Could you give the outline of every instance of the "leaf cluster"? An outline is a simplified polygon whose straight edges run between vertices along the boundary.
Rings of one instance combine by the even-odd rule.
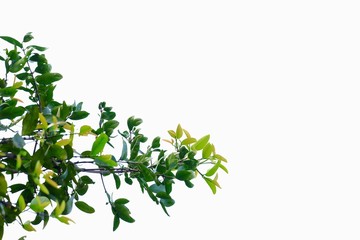
[[[178,180],[190,188],[194,186],[193,179],[200,175],[214,194],[220,186],[218,182],[218,169],[228,172],[225,166],[226,159],[215,151],[215,147],[210,141],[210,134],[196,139],[179,124],[176,129],[168,131],[170,138],[163,141],[159,136],[150,141],[141,131],[142,120],[133,116],[127,119],[126,129],[121,130],[114,111],[105,101],[98,104],[99,121],[97,126],[81,124],[90,114],[83,107],[83,102],[70,104],[64,101],[54,100],[54,92],[56,85],[62,78],[62,74],[54,72],[44,53],[45,47],[30,44],[34,37],[28,32],[21,41],[7,36],[0,36],[9,47],[1,46],[5,50],[0,56],[0,62],[4,64],[4,77],[0,79],[0,237],[2,239],[5,226],[16,221],[27,231],[36,231],[35,226],[41,224],[45,227],[51,218],[66,224],[74,221],[69,216],[74,206],[85,213],[92,214],[95,210],[90,203],[84,202],[84,197],[94,182],[94,174],[100,176],[108,204],[113,214],[113,231],[117,229],[121,221],[131,223],[135,221],[127,205],[129,200],[124,197],[113,199],[113,193],[109,191],[104,179],[112,178],[115,185],[114,191],[119,191],[122,181],[131,186],[134,181],[138,183],[142,192],[146,194],[168,214],[167,208],[176,203],[172,196],[173,185]],[[93,143],[85,150],[79,152],[74,140],[78,138],[91,138]],[[34,219],[23,220],[24,212],[34,212]],[[110,154],[109,149],[117,149],[113,146],[121,146],[120,150],[115,150],[116,154]],[[162,147],[162,142],[168,145],[171,150]]]

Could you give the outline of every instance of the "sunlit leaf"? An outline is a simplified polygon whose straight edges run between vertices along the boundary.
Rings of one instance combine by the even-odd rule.
[[[209,158],[211,155],[213,151],[213,145],[211,143],[207,143],[203,149],[202,152],[202,158],[205,159]]]
[[[98,154],[103,151],[104,148],[109,139],[107,135],[104,132],[97,137],[92,146],[91,153],[92,156],[94,156]]]
[[[31,200],[30,207],[33,211],[38,212],[43,212],[45,207],[46,207],[50,204],[50,200],[47,197],[43,196],[36,196],[32,201]]]
[[[201,138],[195,143],[194,144],[192,147],[196,150],[200,150],[204,148],[208,142],[210,138],[210,135],[207,135]]]
[[[178,124],[176,131],[176,138],[179,139],[183,136],[183,130],[180,124]]]
[[[27,222],[23,223],[22,227],[27,231],[31,232],[32,231],[36,231],[36,229],[31,225],[30,221],[25,221]]]
[[[87,125],[82,125],[84,126],[81,126],[79,134],[81,136],[87,136],[90,132],[91,134],[92,129],[91,127]]]
[[[209,177],[216,173],[216,172],[220,166],[221,164],[221,160],[218,160],[216,164],[214,164],[214,166],[208,170],[206,174],[205,175]]]
[[[0,174],[0,195],[1,197],[5,197],[7,193],[7,182],[4,175],[1,172]]]

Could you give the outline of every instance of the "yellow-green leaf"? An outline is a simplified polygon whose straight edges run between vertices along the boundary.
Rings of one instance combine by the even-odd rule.
[[[59,140],[57,143],[56,141],[56,145],[60,146],[64,146],[70,144],[71,143],[71,139],[63,139]]]
[[[7,193],[7,182],[4,175],[1,172],[0,175],[0,196],[5,197]]]
[[[44,129],[47,129],[48,128],[48,124],[46,119],[42,113],[39,113],[39,118],[42,125],[43,130]]]
[[[213,145],[211,143],[207,143],[202,151],[202,158],[206,159],[210,157],[213,151]]]
[[[175,131],[171,130],[168,130],[169,135],[174,138],[176,138],[176,134]]]
[[[216,173],[216,171],[217,171],[221,164],[221,160],[218,160],[216,164],[211,168],[209,169],[205,175],[209,177]]]
[[[179,139],[183,136],[183,130],[180,124],[178,124],[176,131],[176,138]]]
[[[25,209],[26,205],[24,198],[21,194],[18,199],[17,204],[19,211],[21,212]]]
[[[33,211],[38,212],[43,212],[45,208],[46,207],[50,204],[50,200],[47,197],[43,196],[37,196],[31,201],[30,206],[30,207]]]
[[[31,225],[30,221],[28,221],[26,222],[21,226],[27,231],[36,231],[36,229]]]
[[[79,135],[82,136],[87,136],[90,132],[91,134],[92,129],[91,127],[87,125],[82,125],[84,126],[81,126]]]
[[[56,218],[61,222],[69,225],[71,221],[72,222],[75,223],[73,220],[67,217],[63,216],[57,216]]]
[[[195,143],[194,142],[193,148],[196,150],[200,150],[204,148],[208,142],[210,138],[210,135],[205,135],[205,136],[201,138]]]
[[[215,154],[215,157],[220,160],[224,162],[227,162],[227,159],[222,156],[218,154]]]
[[[92,156],[94,156],[98,154],[103,151],[103,150],[105,146],[108,141],[108,137],[104,132],[97,137],[92,146],[91,153]]]
[[[190,138],[192,137],[184,139],[181,143],[183,145],[189,145],[196,142],[197,140],[194,138]]]

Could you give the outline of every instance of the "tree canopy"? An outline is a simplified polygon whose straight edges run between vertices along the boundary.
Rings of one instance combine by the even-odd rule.
[[[83,109],[82,102],[69,103],[54,99],[55,87],[63,77],[60,73],[54,72],[44,53],[47,49],[42,46],[31,44],[33,37],[32,33],[27,33],[21,41],[9,36],[0,36],[2,40],[0,58],[3,68],[0,68],[0,102],[0,239],[3,238],[4,231],[9,223],[18,222],[25,231],[34,231],[40,223],[44,229],[51,218],[67,224],[73,221],[69,216],[74,206],[86,213],[95,213],[92,203],[85,202],[83,198],[94,183],[93,174],[100,175],[107,202],[113,215],[113,231],[118,229],[120,221],[131,223],[135,222],[127,205],[129,201],[126,197],[114,199],[103,178],[113,178],[115,191],[119,191],[123,182],[131,186],[135,180],[139,184],[142,192],[146,194],[168,214],[167,208],[172,206],[175,202],[171,195],[174,181],[182,181],[189,189],[194,186],[192,180],[197,176],[203,179],[214,194],[220,186],[218,182],[218,170],[228,171],[224,164],[228,161],[218,153],[210,140],[210,135],[195,138],[179,124],[172,130],[168,131],[169,139],[156,138],[149,140],[141,131],[142,119],[131,115],[127,120],[125,129],[121,129],[113,108],[105,102],[98,103],[98,125],[84,124],[90,113]],[[87,138],[91,140],[91,147],[82,151],[74,142],[75,138]],[[33,219],[23,219],[23,213],[30,211],[34,213]]]

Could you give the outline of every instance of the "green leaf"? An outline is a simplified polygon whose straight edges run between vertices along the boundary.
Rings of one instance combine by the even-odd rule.
[[[76,203],[75,201],[75,206],[82,211],[86,213],[89,213],[90,214],[95,212],[95,209],[89,205],[85,202],[81,201],[77,201]]]
[[[31,231],[36,231],[34,227],[31,225],[30,221],[26,221],[22,226],[25,230],[30,232]]]
[[[117,174],[113,173],[113,176],[115,181],[116,189],[119,189],[121,185],[121,181],[119,176]]]
[[[35,80],[40,84],[47,85],[60,80],[62,79],[62,75],[58,73],[52,73],[48,72],[46,73],[45,73],[36,77]]]
[[[223,165],[221,163],[219,167],[225,172],[228,173],[228,169]]]
[[[30,207],[33,211],[38,212],[43,212],[45,207],[49,205],[50,203],[50,201],[47,197],[43,196],[37,196],[31,201],[30,206]]]
[[[67,157],[67,153],[61,146],[55,145],[51,145],[48,151],[47,156],[57,158],[55,159],[62,160],[66,160],[68,156]]]
[[[176,138],[179,139],[183,136],[183,130],[180,124],[178,124],[176,131]]]
[[[176,138],[176,134],[175,131],[171,130],[168,130],[169,135],[174,138]]]
[[[138,118],[136,118],[133,116],[131,116],[127,121],[128,128],[131,132],[133,129],[133,128],[139,125],[143,122],[142,119]]]
[[[85,118],[89,116],[89,113],[85,111],[74,111],[69,118],[72,120],[80,120]]]
[[[142,164],[139,164],[139,167],[143,176],[144,180],[147,182],[149,182],[154,180],[156,176],[154,172],[153,172],[148,168]]]
[[[183,145],[189,145],[196,142],[197,140],[194,138],[188,138],[184,139],[181,143]]]
[[[31,32],[28,32],[23,38],[23,42],[27,42],[31,41],[34,37],[33,37]]]
[[[0,175],[0,197],[6,197],[7,191],[7,182],[3,174],[1,172]]]
[[[10,72],[15,73],[19,71],[24,67],[27,62],[28,58],[27,60],[27,57],[23,57],[25,58],[22,58],[14,63],[14,64],[11,65],[9,69]]]
[[[109,139],[107,135],[104,132],[97,137],[92,146],[91,153],[92,156],[94,156],[98,154],[103,151],[104,148]]]
[[[91,127],[87,125],[82,125],[84,126],[81,126],[79,134],[81,136],[86,136],[90,133],[91,133],[92,128]]]
[[[114,203],[117,204],[125,204],[129,203],[129,200],[125,198],[118,198],[120,199],[116,199]]]
[[[39,113],[39,109],[37,106],[33,106],[30,110],[30,111],[26,113],[22,123],[23,124],[22,129],[22,135],[31,135],[36,128],[36,127],[38,123]]]
[[[189,188],[193,188],[194,186],[194,184],[189,180],[185,180],[185,185]]]
[[[23,139],[17,132],[12,139],[13,143],[16,148],[22,149],[25,145],[24,139]]]
[[[11,120],[19,116],[23,115],[23,114],[25,111],[26,110],[22,107],[7,107],[1,110],[0,111],[0,120],[3,119],[7,119]]]
[[[171,198],[166,198],[168,199],[163,198],[161,200],[160,198],[160,203],[161,203],[166,207],[170,207],[175,204],[175,200]]]
[[[195,175],[194,171],[190,170],[178,170],[176,173],[176,178],[179,180],[185,181],[186,180],[190,180],[194,178],[195,176]]]
[[[121,219],[127,222],[132,223],[136,221],[130,216],[131,211],[130,213],[130,210],[123,204],[118,204],[114,203],[116,212]]]
[[[159,148],[160,146],[160,142],[161,138],[159,137],[157,137],[153,139],[151,147],[154,148]]]
[[[115,129],[119,124],[119,122],[115,120],[110,120],[108,121],[103,124],[103,128],[106,130],[107,129]]]
[[[205,159],[209,158],[210,157],[212,152],[213,152],[213,145],[211,143],[207,143],[203,149],[202,152],[202,158]]]
[[[107,120],[111,120],[115,118],[116,117],[116,113],[114,112],[103,112],[101,115],[101,119]]]
[[[208,170],[206,174],[205,175],[209,177],[215,174],[219,167],[220,167],[221,161],[222,160],[218,160],[216,164],[214,164],[214,166]]]
[[[154,184],[152,184],[149,188],[152,192],[157,193],[162,192],[166,192],[165,185],[161,184],[160,185]]]
[[[95,157],[95,162],[100,166],[110,167],[114,167],[118,166],[117,162],[113,160],[112,155],[103,155]]]
[[[123,139],[122,154],[121,152],[120,160],[126,160],[127,158],[127,151],[128,149],[126,141]]]
[[[212,179],[205,177],[203,177],[206,182],[212,191],[214,195],[215,193],[216,195],[216,185],[213,181]]]
[[[195,143],[194,144],[192,147],[196,150],[200,150],[204,148],[208,142],[210,138],[210,135],[207,135],[201,138]]]
[[[35,45],[31,45],[26,48],[33,48],[37,50],[42,52],[43,51],[47,50],[47,48],[45,47]]]
[[[0,96],[3,97],[12,97],[16,94],[17,90],[16,88],[12,87],[8,87],[0,89]]]
[[[120,219],[115,213],[113,223],[113,231],[116,231],[119,226],[120,222]]]
[[[4,40],[9,43],[21,48],[24,46],[17,40],[11,37],[5,36],[0,36],[0,38]]]
[[[81,179],[79,181],[83,182],[81,183],[90,184],[94,184],[95,183],[89,176],[85,175],[79,178]]]

